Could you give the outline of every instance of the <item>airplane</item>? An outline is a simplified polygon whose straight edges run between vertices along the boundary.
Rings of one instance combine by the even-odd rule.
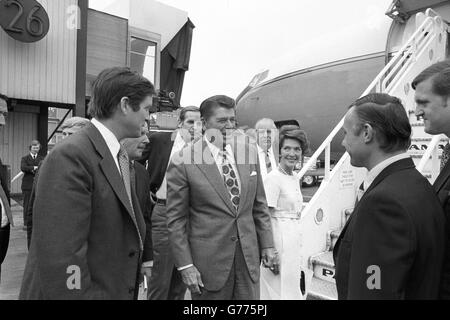
[[[450,1],[434,0],[395,0],[390,5],[383,19],[367,20],[345,29],[328,34],[304,44],[276,61],[270,66],[254,76],[250,83],[237,98],[237,116],[239,124],[245,127],[253,127],[260,118],[272,118],[280,128],[284,124],[297,124],[307,133],[313,153],[346,113],[350,104],[358,99],[375,77],[409,38],[416,29],[415,13],[423,11],[427,8],[433,8],[445,21],[450,21]],[[340,144],[344,134],[336,138],[331,146],[331,159],[337,162],[345,150]]]

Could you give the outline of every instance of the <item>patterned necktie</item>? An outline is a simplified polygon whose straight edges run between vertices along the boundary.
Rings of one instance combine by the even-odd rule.
[[[240,190],[239,183],[237,179],[237,176],[228,158],[226,151],[221,151],[222,163],[222,171],[225,185],[229,193],[231,201],[237,212],[239,207],[240,201]]]
[[[447,144],[444,148],[442,152],[441,161],[440,170],[442,171],[447,163],[450,157],[450,143],[447,143]]]
[[[272,165],[270,159],[269,151],[266,151],[265,154],[265,161],[267,170],[267,174],[269,174],[272,170]]]
[[[121,147],[118,154],[119,165],[121,172],[123,181],[128,197],[132,211],[132,219],[138,232],[138,233],[141,251],[143,248],[143,243],[139,230],[136,219],[132,200],[131,191],[130,168],[130,163],[127,152]],[[134,174],[134,169],[133,172]]]

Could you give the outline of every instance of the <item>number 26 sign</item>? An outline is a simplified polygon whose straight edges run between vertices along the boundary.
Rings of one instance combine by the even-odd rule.
[[[35,0],[0,0],[0,26],[13,38],[21,42],[29,43],[38,41],[45,37],[48,32],[50,23],[48,15],[42,5]]]

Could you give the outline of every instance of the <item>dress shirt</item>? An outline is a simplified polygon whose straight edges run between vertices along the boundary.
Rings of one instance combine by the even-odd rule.
[[[261,176],[263,180],[264,181],[268,174],[267,172],[266,157],[266,151],[265,151],[258,145],[257,144],[259,162],[260,164],[260,168]],[[273,146],[268,150],[269,154],[269,158],[272,166],[272,170],[276,170],[277,166],[273,150]]]
[[[105,126],[99,121],[97,119],[93,118],[91,121],[94,126],[98,129],[101,135],[105,141],[109,150],[110,150],[111,154],[119,172],[121,175],[121,172],[120,167],[118,161],[118,154],[121,146],[118,140],[114,134]]]
[[[0,197],[0,203],[1,221],[1,228],[2,228],[8,225],[9,221],[9,220],[6,214],[6,210],[4,209],[4,205]]]
[[[178,132],[175,139],[171,152],[170,156],[166,170],[166,174],[165,175],[162,183],[155,196],[159,199],[166,200],[167,198],[167,169],[175,153],[180,152],[187,144],[179,132]]]

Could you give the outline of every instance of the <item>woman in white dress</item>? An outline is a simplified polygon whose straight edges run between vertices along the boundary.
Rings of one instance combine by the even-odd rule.
[[[303,199],[300,186],[301,182],[298,175],[294,170],[296,165],[302,160],[304,154],[308,152],[309,144],[306,134],[297,126],[285,126],[280,131],[280,160],[279,167],[268,174],[264,182],[265,190],[272,223],[275,246],[279,254],[280,270],[261,269],[261,300],[299,300],[304,299],[300,287],[301,270],[298,252],[300,247],[300,236],[297,232],[303,207]]]

